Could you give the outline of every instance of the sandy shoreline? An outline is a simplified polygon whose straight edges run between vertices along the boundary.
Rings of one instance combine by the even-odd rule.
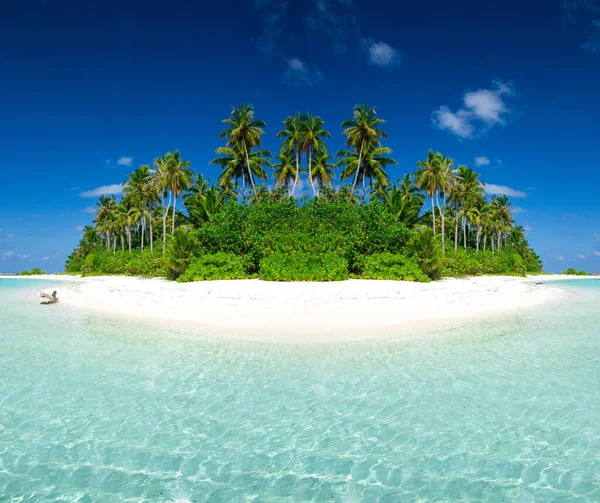
[[[182,284],[163,280],[120,277],[67,278],[58,276],[46,291],[57,290],[60,301],[57,308],[62,304],[91,310],[101,314],[131,318],[191,323],[209,333],[222,333],[230,336],[266,340],[306,342],[349,340],[392,335],[422,324],[490,316],[519,311],[541,305],[565,293],[562,289],[536,283],[548,283],[566,278],[559,276],[543,276],[531,278],[501,277],[494,276],[444,280],[427,284],[389,281],[353,280],[328,283],[276,283],[253,280],[214,281]]]

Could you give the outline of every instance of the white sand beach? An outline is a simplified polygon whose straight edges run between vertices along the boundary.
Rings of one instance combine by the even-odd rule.
[[[314,342],[347,340],[396,334],[421,324],[505,314],[538,306],[564,293],[560,288],[535,283],[566,279],[561,276],[542,276],[538,278],[488,277],[449,279],[426,284],[406,282],[360,280],[326,283],[277,283],[252,280],[213,281],[181,284],[158,279],[145,279],[129,277],[93,277],[66,283],[62,281],[52,284],[45,292],[57,291],[61,304],[121,317],[192,323],[210,333],[221,333],[231,336],[265,340]]]

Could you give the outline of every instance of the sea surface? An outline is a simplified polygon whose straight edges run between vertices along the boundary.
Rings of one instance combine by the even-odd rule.
[[[0,502],[326,502],[426,502],[430,501],[541,502],[600,502],[600,280],[561,282],[565,294],[544,307],[482,321],[473,321],[388,339],[335,344],[298,345],[221,340],[185,329],[102,317],[62,305],[40,306],[35,292],[51,285],[42,281],[0,279]]]

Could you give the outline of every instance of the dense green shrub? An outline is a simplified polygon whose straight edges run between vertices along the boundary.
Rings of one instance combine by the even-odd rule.
[[[569,268],[561,272],[561,274],[568,275],[584,276],[588,276],[591,274],[587,272],[582,270],[578,271],[574,268]]]
[[[280,200],[266,200],[246,207],[234,202],[228,203],[221,212],[197,231],[201,254],[223,252],[249,256],[255,272],[263,258],[274,253],[292,254],[297,252],[312,256],[333,253],[345,258],[353,270],[355,257],[384,251],[399,253],[410,239],[410,231],[390,214],[379,201],[375,200],[363,206],[352,205],[342,201],[329,201],[319,197],[299,206],[293,198],[284,198]]]
[[[198,251],[199,245],[196,235],[193,231],[184,227],[176,228],[174,233],[167,239],[166,254],[160,261],[166,269],[167,275],[170,279],[176,279],[185,272],[195,255]]]
[[[390,280],[429,282],[430,278],[422,271],[415,259],[407,257],[401,254],[394,254],[386,252],[361,257],[356,261],[357,267],[360,272],[359,277],[365,279]]]
[[[247,257],[235,255],[230,253],[219,252],[215,254],[208,254],[193,258],[186,270],[176,281],[183,282],[211,280],[220,280],[243,279],[249,277],[246,272],[249,267],[249,261]]]
[[[460,277],[487,274],[492,274],[525,275],[527,270],[522,257],[513,249],[508,247],[496,252],[486,251],[481,251],[477,252],[471,249],[466,252],[464,250],[448,251],[446,255],[448,259],[443,272],[444,276]]]
[[[34,268],[30,271],[24,270],[17,274],[20,276],[40,275],[44,275],[47,274],[47,270],[42,270],[38,268]]]
[[[321,255],[312,255],[300,252],[285,253],[281,252],[275,252],[265,257],[261,260],[259,274],[261,279],[268,281],[340,281],[348,278],[348,261],[343,257],[334,253],[325,253]]]
[[[412,233],[411,238],[404,252],[415,260],[423,272],[431,279],[439,279],[442,275],[447,259],[442,255],[441,236],[434,234],[430,228],[426,227],[421,227],[416,229]]]
[[[161,251],[156,249],[153,251],[148,250],[121,251],[111,252],[102,247],[99,247],[92,250],[86,257],[83,265],[80,271],[84,276],[99,275],[110,275],[117,274],[150,277],[166,277],[166,271],[161,263]]]

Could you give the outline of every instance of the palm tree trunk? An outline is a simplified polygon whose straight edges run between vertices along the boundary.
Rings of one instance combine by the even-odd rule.
[[[299,180],[299,152],[297,146],[296,147],[296,172],[292,189],[291,194],[292,198],[294,195],[294,193]]]
[[[311,187],[313,191],[313,195],[317,197],[317,193],[315,189],[314,182],[312,178],[312,149],[309,149],[309,154],[308,158],[309,166],[308,165],[309,171],[309,181],[311,185]]]
[[[455,224],[454,249],[455,253],[457,251],[458,243],[458,207],[456,204],[455,211]]]
[[[150,248],[152,252],[153,250],[153,230],[152,215],[150,212],[149,218],[150,236]]]
[[[442,246],[442,250],[444,254],[445,252],[445,218],[443,210],[441,206],[440,205],[438,197],[438,193],[436,193],[436,198],[441,219],[441,224]],[[445,200],[445,191],[442,195],[442,204]]]
[[[361,196],[362,202],[364,205],[365,199],[365,174],[363,171],[362,176],[362,191]]]
[[[244,139],[244,144],[245,154],[247,162],[247,168],[249,176],[249,177],[253,190],[256,201],[260,200],[259,199],[254,182],[253,177],[250,166],[249,158],[246,141]]]
[[[163,246],[163,255],[165,254],[166,248],[166,221],[168,213],[168,206],[165,207],[165,194],[163,191],[162,196],[163,220],[163,232],[162,236]],[[170,206],[170,201],[169,204]]]
[[[173,207],[172,226],[172,234],[174,234],[175,228],[175,219],[176,211],[177,193],[175,192],[173,192],[174,197],[173,200]]]
[[[432,213],[432,221],[433,233],[436,234],[436,230],[435,213],[435,207],[434,196],[432,193],[431,197]]]
[[[145,220],[144,216],[142,216],[141,221],[141,251],[145,250],[144,249],[144,243],[145,225]]]
[[[357,168],[351,190],[349,202],[351,202],[354,195],[354,193],[356,189],[356,184],[357,184],[361,166],[362,158],[364,144],[364,140],[362,140],[360,149]]]
[[[501,235],[499,232],[497,235],[497,250],[500,251],[501,249]]]
[[[246,194],[245,181],[246,177],[244,173],[242,176],[242,192],[243,204],[246,205]]]
[[[487,232],[484,232],[483,243],[483,249],[484,253],[486,252],[487,238]]]
[[[116,247],[117,243],[116,242],[116,236],[114,232],[113,233],[112,237],[113,247],[113,253],[116,253]]]
[[[492,253],[494,253],[495,249],[494,250],[495,234],[493,231],[491,238],[491,243]]]
[[[466,217],[463,216],[463,238],[464,250],[467,251],[467,232]]]
[[[124,241],[124,238],[122,233],[121,231],[120,238],[121,236],[122,252],[126,251],[125,250]]]
[[[106,239],[107,251],[110,251],[110,234],[107,230],[106,235]]]
[[[477,227],[476,244],[476,250],[478,253],[479,249],[479,246],[481,230],[481,226],[479,226]]]
[[[130,253],[131,251],[131,229],[129,225],[128,224],[126,229],[127,233],[128,241],[128,247]]]

